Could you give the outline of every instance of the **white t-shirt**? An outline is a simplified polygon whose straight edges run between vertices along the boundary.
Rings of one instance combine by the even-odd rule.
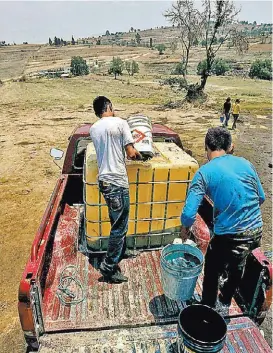
[[[118,117],[103,117],[91,126],[90,133],[96,151],[99,173],[98,179],[107,183],[127,188],[129,187],[125,161],[125,151],[124,147],[129,144],[134,142],[128,123],[124,120]]]

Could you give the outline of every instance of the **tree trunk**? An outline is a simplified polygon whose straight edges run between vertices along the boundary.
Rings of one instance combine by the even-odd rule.
[[[209,76],[207,72],[207,71],[203,73],[201,77],[201,79],[200,90],[201,90],[203,91],[205,87],[207,80],[208,76]]]
[[[186,58],[184,72],[185,70],[185,76],[187,73],[187,69],[189,57],[189,53],[190,49],[188,47],[186,50]]]
[[[114,72],[115,80],[117,75],[116,73],[115,73]]]

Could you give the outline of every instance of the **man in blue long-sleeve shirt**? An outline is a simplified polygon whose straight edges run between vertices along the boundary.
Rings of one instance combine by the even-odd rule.
[[[202,302],[212,307],[216,307],[219,277],[227,267],[229,276],[222,290],[220,301],[224,307],[228,307],[242,277],[247,257],[252,250],[260,245],[263,224],[260,206],[265,201],[265,195],[260,180],[254,167],[248,160],[226,153],[230,150],[232,141],[229,131],[220,127],[208,129],[205,141],[205,146],[209,162],[201,167],[196,173],[191,183],[181,218],[183,226],[189,227],[194,223],[198,209],[205,194],[214,202],[213,214],[214,218],[214,235],[211,240],[205,258],[205,263]]]

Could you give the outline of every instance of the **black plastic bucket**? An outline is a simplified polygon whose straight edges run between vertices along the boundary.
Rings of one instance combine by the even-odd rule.
[[[197,353],[214,353],[218,352],[223,348],[225,341],[227,330],[227,326],[222,316],[210,307],[199,304],[195,304],[187,307],[181,311],[178,320],[178,349],[180,353],[196,352]]]

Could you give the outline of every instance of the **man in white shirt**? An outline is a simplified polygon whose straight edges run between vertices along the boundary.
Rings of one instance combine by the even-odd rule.
[[[108,207],[111,229],[106,257],[100,265],[100,270],[103,276],[108,280],[115,283],[127,282],[128,278],[121,273],[118,264],[121,260],[126,246],[126,235],[128,227],[129,209],[130,205],[129,194],[129,186],[127,172],[125,162],[125,152],[128,159],[141,159],[141,155],[133,146],[134,141],[127,122],[120,118],[115,116],[111,101],[107,98],[103,96],[98,96],[93,102],[93,106],[96,116],[100,118],[90,129],[90,135],[95,147],[97,158],[99,174],[98,177],[100,191],[104,197]]]

